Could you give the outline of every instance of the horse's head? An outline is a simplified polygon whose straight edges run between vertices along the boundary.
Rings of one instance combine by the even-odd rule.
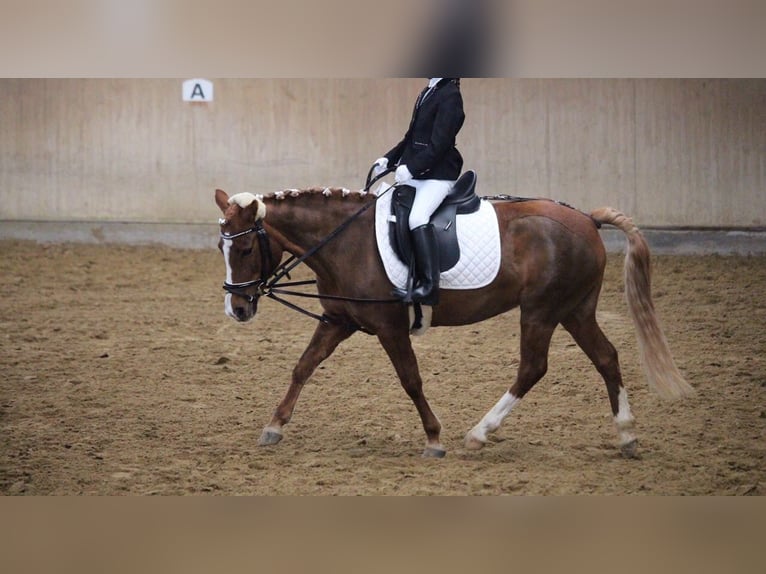
[[[220,226],[219,248],[223,254],[226,267],[226,279],[224,286],[227,292],[225,299],[225,311],[228,316],[243,322],[252,319],[257,309],[257,304],[263,285],[281,260],[283,248],[276,242],[270,240],[262,224],[266,214],[266,206],[258,197],[249,193],[242,193],[230,197],[221,189],[215,191],[215,201],[223,213],[223,217],[219,220]]]

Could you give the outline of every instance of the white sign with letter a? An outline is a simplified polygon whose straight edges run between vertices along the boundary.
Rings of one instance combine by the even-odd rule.
[[[213,85],[210,81],[203,79],[190,79],[183,82],[182,95],[183,101],[188,102],[212,102],[214,94]]]

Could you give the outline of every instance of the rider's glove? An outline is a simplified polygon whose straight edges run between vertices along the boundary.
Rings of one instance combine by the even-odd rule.
[[[374,162],[373,167],[373,177],[376,177],[383,172],[388,168],[388,158],[384,157],[380,157]]]

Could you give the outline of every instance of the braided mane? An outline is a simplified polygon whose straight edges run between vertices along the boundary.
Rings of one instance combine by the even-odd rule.
[[[289,189],[273,192],[263,197],[266,198],[272,198],[276,200],[282,200],[290,198],[297,198],[305,196],[311,196],[322,195],[328,198],[345,198],[350,196],[354,196],[361,198],[370,194],[363,190],[350,190],[346,188],[313,187],[301,190],[297,189]]]

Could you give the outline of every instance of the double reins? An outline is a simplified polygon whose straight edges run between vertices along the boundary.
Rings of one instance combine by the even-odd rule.
[[[372,299],[307,293],[285,289],[287,287],[294,287],[317,284],[315,279],[309,280],[280,283],[283,278],[290,279],[289,272],[302,263],[339,235],[367,210],[376,203],[378,198],[396,187],[395,183],[345,220],[318,243],[298,257],[292,255],[285,261],[276,266],[271,272],[266,271],[273,265],[268,234],[260,219],[256,220],[254,226],[247,230],[233,234],[220,233],[221,238],[229,240],[256,232],[261,258],[261,277],[255,280],[241,283],[223,283],[223,289],[230,293],[244,298],[251,303],[257,301],[259,297],[264,296],[274,300],[294,310],[325,323],[331,322],[327,315],[318,315],[284,299],[280,295],[361,303],[401,303],[401,299]],[[363,191],[368,192],[373,184],[393,171],[393,167],[386,170],[373,177],[374,165],[369,171]],[[253,287],[257,290],[254,296],[243,291]]]

